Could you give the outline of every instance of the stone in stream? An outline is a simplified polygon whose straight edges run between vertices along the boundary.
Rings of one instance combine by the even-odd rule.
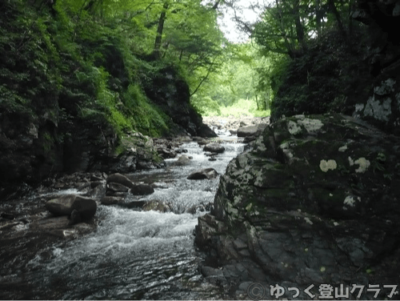
[[[131,194],[136,195],[145,195],[154,193],[154,189],[149,185],[145,184],[136,184],[134,183],[124,175],[117,173],[116,173],[109,176],[108,176],[107,180],[107,184],[110,183],[117,183],[130,188],[130,190]]]
[[[225,148],[219,144],[217,143],[209,143],[202,149],[205,151],[211,152],[214,153],[223,153],[225,150]]]
[[[215,178],[218,176],[218,172],[215,169],[211,168],[205,168],[207,169],[198,170],[194,172],[187,177],[187,179],[192,180],[211,179]]]
[[[108,191],[113,192],[128,192],[129,190],[129,188],[121,184],[115,183],[111,183],[107,184],[107,193]]]
[[[196,141],[198,142],[197,143],[200,145],[205,145],[209,144],[209,141],[205,139],[200,139]]]
[[[181,155],[178,159],[174,164],[174,165],[178,166],[182,166],[190,164],[190,159],[189,157],[185,155]]]
[[[142,208],[145,211],[149,211],[153,210],[154,211],[166,212],[170,212],[171,210],[170,204],[157,200],[146,201]]]
[[[108,196],[104,196],[100,201],[102,205],[112,205],[119,204],[123,202],[125,198],[123,197]]]
[[[71,220],[70,224],[74,224],[82,221],[91,219],[95,215],[97,208],[97,204],[95,200],[77,195],[69,194],[71,195],[64,195],[57,198],[51,200],[46,203],[46,209],[55,215],[66,215],[70,216]]]
[[[260,125],[248,126],[244,127],[240,127],[237,131],[237,136],[239,137],[243,137],[254,136],[262,133],[262,132],[267,126],[267,124],[258,124]]]

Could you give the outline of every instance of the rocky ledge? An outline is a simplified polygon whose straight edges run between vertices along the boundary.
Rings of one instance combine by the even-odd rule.
[[[272,299],[270,285],[278,285],[285,289],[282,298],[294,299],[294,292],[287,289],[294,286],[300,290],[297,299],[311,299],[320,297],[319,285],[328,284],[337,288],[350,288],[349,299],[394,298],[383,286],[399,284],[400,226],[400,163],[400,142],[398,138],[384,133],[356,119],[340,115],[321,115],[309,116],[299,115],[281,119],[266,128],[261,135],[251,144],[251,148],[230,162],[225,175],[221,176],[220,183],[214,202],[215,211],[199,218],[196,234],[196,245],[207,251],[209,258],[201,268],[203,275],[212,282],[223,285],[233,299],[253,298],[248,290],[252,288],[251,283],[258,282],[261,286],[264,299]],[[369,285],[380,285],[379,296],[367,290]],[[362,292],[352,289],[354,284],[366,287]],[[308,294],[303,291],[313,285]]]

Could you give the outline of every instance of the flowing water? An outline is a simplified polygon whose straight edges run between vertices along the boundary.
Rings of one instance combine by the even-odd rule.
[[[216,286],[206,283],[198,270],[198,265],[205,255],[195,249],[193,231],[199,217],[207,212],[198,209],[194,214],[186,213],[190,208],[197,208],[212,202],[219,182],[219,178],[210,180],[186,180],[187,176],[194,170],[211,167],[223,174],[229,161],[243,151],[243,144],[236,143],[232,138],[232,142],[224,142],[225,152],[217,156],[217,161],[210,162],[196,142],[190,143],[181,146],[189,151],[186,155],[193,157],[189,166],[173,166],[174,159],[167,160],[168,167],[162,171],[156,170],[128,175],[133,179],[146,182],[155,182],[159,184],[154,194],[141,198],[129,197],[133,200],[157,200],[170,204],[172,212],[143,211],[115,206],[99,206],[97,215],[102,219],[96,232],[62,245],[50,246],[47,251],[51,256],[38,255],[27,264],[27,272],[23,276],[33,290],[28,296],[33,299],[161,299],[221,299],[220,290]]]

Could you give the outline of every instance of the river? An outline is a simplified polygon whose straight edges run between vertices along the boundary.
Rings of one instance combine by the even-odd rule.
[[[30,283],[20,288],[29,290],[24,296],[31,299],[222,299],[220,288],[206,282],[198,270],[198,265],[204,258],[204,254],[196,249],[193,232],[199,217],[207,212],[198,210],[195,214],[185,212],[196,205],[213,202],[220,178],[209,180],[186,180],[187,176],[194,170],[211,167],[223,174],[229,161],[243,151],[244,144],[238,143],[233,137],[221,136],[224,141],[225,152],[217,156],[217,161],[210,162],[199,145],[193,142],[182,145],[189,152],[185,154],[194,158],[188,166],[173,166],[174,159],[167,159],[167,168],[130,174],[130,178],[150,183],[157,183],[160,188],[156,188],[152,195],[137,198],[130,196],[131,200],[157,200],[170,203],[173,212],[144,211],[116,206],[99,206],[97,214],[101,221],[95,232],[75,240],[48,246],[46,252],[41,252],[27,263],[23,273],[13,271],[22,283]],[[46,257],[40,254],[51,254]]]

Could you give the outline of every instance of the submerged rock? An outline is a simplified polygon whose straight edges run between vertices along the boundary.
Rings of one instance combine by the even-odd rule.
[[[356,119],[340,115],[309,116],[299,115],[279,120],[264,130],[263,135],[253,143],[251,150],[246,151],[230,162],[225,175],[221,177],[219,186],[214,202],[214,213],[200,217],[196,230],[196,243],[203,248],[214,250],[227,280],[240,282],[247,281],[267,282],[306,289],[311,283],[318,284],[325,283],[350,285],[355,282],[364,283],[396,283],[400,264],[396,258],[400,251],[400,175],[395,163],[400,159],[400,141],[395,137],[387,135]],[[243,273],[238,272],[238,262],[243,266]],[[365,267],[375,270],[372,275]],[[394,263],[388,268],[387,262]]]
[[[171,208],[169,204],[158,200],[153,200],[145,202],[142,208],[145,211],[151,211],[151,210],[155,211],[166,212],[170,212],[171,210]]]
[[[125,198],[123,197],[111,196],[104,196],[100,201],[102,205],[114,205],[119,204],[123,202]]]

